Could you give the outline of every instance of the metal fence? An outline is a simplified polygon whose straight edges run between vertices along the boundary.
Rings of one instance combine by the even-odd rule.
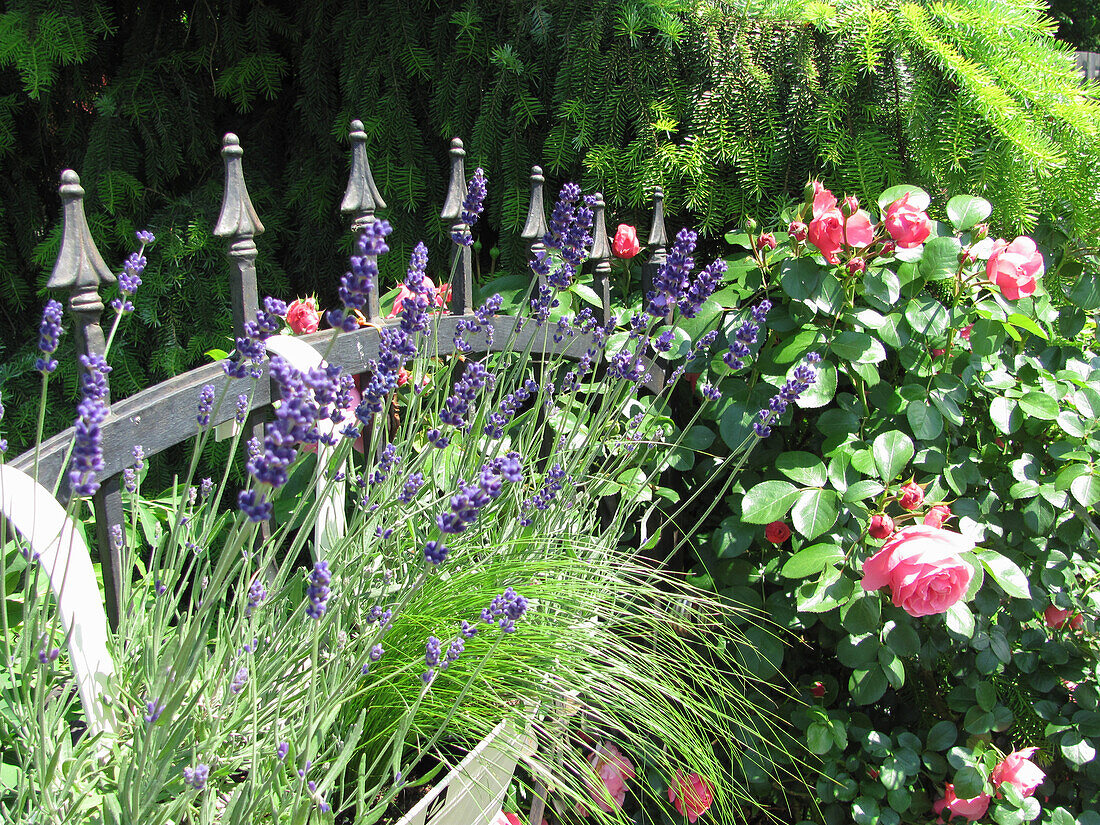
[[[152,456],[199,433],[194,409],[200,388],[209,383],[232,399],[251,390],[251,380],[227,377],[220,364],[208,364],[169,379],[111,405],[101,428],[104,465],[99,490],[94,496],[95,542],[102,567],[108,618],[115,627],[120,613],[121,555],[126,526],[120,489],[120,473],[133,462],[132,449],[137,444]],[[116,281],[97,248],[86,219],[78,173],[68,169],[61,174],[60,196],[63,202],[63,235],[58,257],[47,287],[69,292],[68,306],[74,322],[78,354],[105,354],[100,287]],[[256,278],[257,248],[254,239],[265,230],[248,194],[243,168],[244,150],[235,134],[224,136],[221,153],[225,168],[224,196],[214,234],[227,239],[234,334],[243,337],[245,321],[254,317],[259,306]],[[371,174],[362,122],[351,122],[351,172],[340,210],[351,219],[351,232],[358,234],[385,204]],[[472,249],[455,241],[451,250],[452,276],[448,310],[435,327],[429,349],[443,355],[453,352],[457,324],[473,310]],[[363,372],[378,354],[379,332],[387,324],[400,323],[381,318],[377,283],[366,308],[369,324],[355,331],[339,333],[328,359],[353,374]],[[534,325],[515,316],[495,316],[491,349],[532,347],[532,352],[542,355],[553,352],[578,360],[592,344],[591,335],[579,334],[555,344],[548,336],[535,336]],[[67,463],[74,432],[72,427],[43,442],[37,451],[28,451],[11,463],[15,468],[31,474],[37,461],[37,481],[50,490],[57,484],[59,501],[68,501]],[[610,295],[611,247],[607,236],[604,199],[596,195],[593,251],[585,267],[601,304],[602,323],[611,321]],[[451,176],[440,217],[460,233],[465,227],[460,220],[466,189],[464,144],[456,137],[450,147]],[[547,223],[542,169],[532,167],[530,207],[522,234],[535,254],[543,249]],[[667,238],[661,189],[656,190],[648,243],[653,251],[642,272],[647,282],[665,259]],[[271,383],[262,379],[254,390],[248,426],[258,430],[274,399]],[[307,343],[327,342],[333,331],[325,330],[301,337]],[[234,420],[236,408],[222,411],[209,422],[213,426]],[[652,370],[656,382],[652,389],[659,388],[660,370]]]

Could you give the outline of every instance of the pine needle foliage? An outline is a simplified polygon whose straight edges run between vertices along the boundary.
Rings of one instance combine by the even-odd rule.
[[[202,361],[208,348],[230,346],[224,243],[209,234],[220,201],[219,139],[229,129],[241,136],[250,193],[268,231],[258,239],[261,290],[287,297],[315,292],[331,303],[350,239],[337,207],[346,181],[349,123],[363,119],[373,171],[396,228],[392,261],[401,261],[421,238],[441,252],[447,238],[437,213],[446,187],[448,139],[460,135],[468,145],[468,167],[485,166],[491,179],[481,271],[490,269],[489,246],[499,245],[498,267],[521,271],[529,167],[541,164],[554,187],[568,178],[602,190],[612,208],[611,220],[643,224],[651,188],[662,185],[672,219],[716,236],[748,212],[762,214],[786,204],[812,173],[865,200],[896,182],[917,183],[937,195],[934,210],[956,191],[994,196],[1012,232],[1051,218],[1077,239],[1100,232],[1097,89],[1079,83],[1070,48],[1054,39],[1055,23],[1037,0],[843,0],[833,3],[786,0],[358,0],[108,3],[97,0],[11,0],[0,13],[0,290],[3,391],[11,409],[35,393],[37,382],[24,380],[38,307],[59,238],[58,172],[70,166],[82,173],[94,233],[108,261],[121,263],[137,228],[149,227],[163,240],[152,252],[135,328],[115,351],[131,360],[112,378],[115,397]],[[29,433],[15,432],[13,448],[25,446]]]

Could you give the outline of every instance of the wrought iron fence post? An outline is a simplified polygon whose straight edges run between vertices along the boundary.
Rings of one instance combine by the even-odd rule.
[[[540,166],[533,166],[530,177],[531,183],[531,194],[526,222],[520,236],[529,242],[532,260],[539,258],[547,252],[543,239],[548,229],[544,201],[544,189],[545,179]],[[540,286],[546,281],[544,276],[538,274],[537,278]]]
[[[224,137],[221,153],[225,166],[225,183],[221,211],[214,230],[214,236],[230,238],[227,254],[235,266],[230,278],[230,285],[234,330],[235,336],[244,337],[244,324],[259,308],[255,262],[258,254],[254,238],[264,232],[264,228],[250,199],[244,179],[242,159],[244,152],[237,135],[228,132]]]
[[[461,315],[472,313],[473,307],[472,248],[453,240],[454,236],[471,231],[462,220],[463,202],[467,193],[467,185],[464,169],[465,152],[462,141],[458,138],[453,138],[450,149],[451,165],[450,179],[441,218],[451,224],[452,249],[451,256],[451,294],[449,307],[452,314]]]
[[[61,176],[60,194],[63,204],[63,233],[58,258],[47,284],[48,289],[69,289],[69,310],[73,317],[77,352],[83,354],[104,357],[106,353],[106,340],[100,323],[104,305],[99,294],[99,285],[115,283],[116,278],[107,266],[97,248],[88,226],[83,203],[85,191],[75,170],[64,170]],[[117,628],[121,610],[122,585],[121,552],[124,541],[124,518],[118,476],[100,479],[100,485],[92,500],[96,523],[96,542],[103,573],[107,617],[112,628]],[[109,386],[104,402],[110,408]]]
[[[642,287],[645,294],[653,290],[653,279],[660,267],[665,264],[667,257],[667,234],[665,224],[663,201],[663,191],[661,187],[656,187],[653,194],[654,204],[652,223],[646,243],[653,248],[649,261],[642,265]]]
[[[340,208],[341,212],[352,214],[351,231],[357,236],[371,223],[375,220],[376,209],[385,209],[386,205],[374,181],[366,152],[367,135],[364,130],[364,124],[359,120],[352,120],[349,136],[352,144],[352,164],[347,187]],[[380,285],[376,283],[367,296],[367,319],[373,322],[379,322],[381,318],[379,301]]]
[[[593,263],[593,288],[601,302],[601,324],[608,325],[611,320],[610,293],[611,250],[606,227],[606,206],[602,194],[597,192],[594,197],[593,242],[590,259]]]

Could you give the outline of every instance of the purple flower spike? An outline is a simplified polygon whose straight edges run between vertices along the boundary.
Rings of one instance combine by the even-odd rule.
[[[461,223],[465,224],[452,232],[452,239],[457,243],[467,246],[472,246],[473,238],[470,230],[477,222],[483,209],[485,198],[487,194],[487,185],[484,171],[479,167],[468,183],[467,194],[463,202],[463,210],[461,216]]]
[[[52,372],[56,369],[58,362],[50,357],[58,347],[60,337],[63,331],[62,323],[63,315],[63,308],[61,303],[51,298],[46,304],[43,311],[40,327],[39,349],[43,356],[36,360],[36,370],[46,373]]]
[[[183,769],[183,775],[185,784],[198,791],[203,790],[206,786],[209,776],[209,766],[203,763],[199,763],[192,767],[187,767]]]
[[[326,611],[330,592],[331,574],[328,569],[327,561],[322,560],[315,563],[314,568],[308,578],[307,597],[310,603],[306,610],[306,614],[311,618],[319,620]]]
[[[200,393],[199,399],[197,421],[200,426],[205,427],[209,425],[215,399],[215,386],[208,384],[203,387]]]
[[[805,356],[804,362],[794,369],[791,376],[770,401],[768,407],[761,410],[758,415],[759,420],[753,423],[753,430],[759,438],[767,438],[771,433],[771,426],[777,417],[785,412],[789,405],[795,402],[817,380],[817,372],[813,365],[821,361],[821,356],[817,353],[811,352]]]

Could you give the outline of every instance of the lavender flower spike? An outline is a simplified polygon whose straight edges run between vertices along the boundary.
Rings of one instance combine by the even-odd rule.
[[[771,425],[778,416],[785,412],[789,404],[796,402],[803,392],[817,380],[817,370],[812,366],[821,360],[821,355],[811,352],[805,356],[804,362],[795,368],[790,377],[771,400],[768,406],[760,411],[758,415],[759,421],[753,422],[753,428],[758,438],[767,438],[771,433]]]
[[[307,597],[311,603],[305,613],[311,618],[319,620],[325,612],[327,607],[327,601],[330,595],[331,574],[328,569],[327,561],[315,561],[314,568],[308,578],[309,584],[307,590]]]
[[[51,298],[44,307],[40,326],[39,350],[43,355],[36,361],[35,369],[44,373],[50,373],[56,369],[58,362],[50,357],[56,350],[63,330],[62,326],[63,310],[62,304]]]
[[[457,243],[467,246],[472,246],[473,238],[470,229],[477,223],[484,206],[484,200],[487,194],[486,178],[483,169],[479,167],[468,183],[467,194],[463,202],[463,210],[461,216],[461,224],[452,233],[452,239]]]

